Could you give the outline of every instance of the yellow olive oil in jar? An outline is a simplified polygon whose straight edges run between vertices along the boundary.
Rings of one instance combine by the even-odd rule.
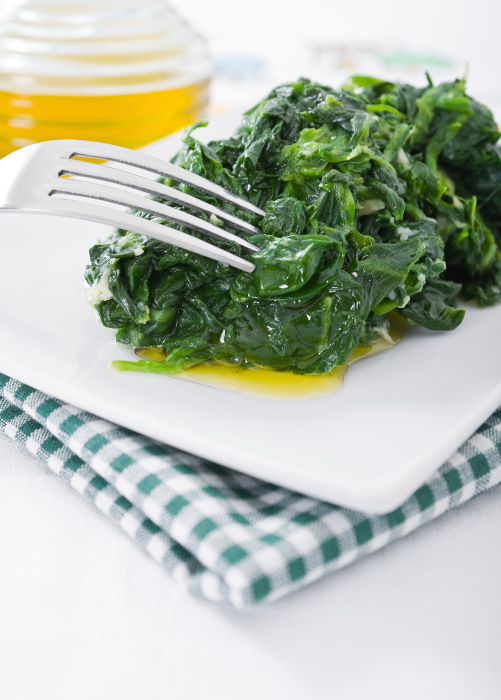
[[[0,157],[20,147],[42,140],[76,138],[100,141],[135,148],[158,139],[203,117],[207,106],[210,65],[203,41],[163,0],[4,0],[0,4]]]

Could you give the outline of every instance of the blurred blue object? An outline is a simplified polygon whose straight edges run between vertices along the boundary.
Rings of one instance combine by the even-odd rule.
[[[262,79],[265,68],[265,59],[258,56],[247,54],[237,54],[229,53],[215,56],[213,62],[215,76],[223,78],[251,80]]]

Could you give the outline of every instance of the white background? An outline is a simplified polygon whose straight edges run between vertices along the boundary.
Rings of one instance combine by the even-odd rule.
[[[435,80],[461,78],[468,63],[468,84],[470,93],[490,106],[501,122],[501,52],[499,46],[501,22],[501,3],[497,0],[420,0],[416,2],[388,0],[358,0],[354,2],[335,0],[233,0],[170,0],[170,4],[206,37],[217,65],[227,69],[232,60],[241,62],[243,57],[262,61],[261,71],[256,67],[255,71],[268,88],[281,81],[293,80],[302,75],[337,86],[352,73],[371,73],[389,79],[399,78],[417,84],[424,84],[424,70],[429,69]],[[247,99],[243,94],[241,77],[232,82],[233,100],[250,103],[262,95],[261,83],[248,77],[244,82]],[[398,69],[396,63],[384,64],[376,57],[397,53],[415,56],[416,62],[409,60]],[[425,61],[427,56],[449,60],[449,67],[437,68],[434,63]],[[354,61],[354,66],[344,65],[343,56]],[[217,80],[214,95],[221,101]],[[226,93],[223,101],[231,103],[232,97]]]
[[[0,435],[0,698],[7,700],[201,699],[234,700],[367,700],[449,700],[498,700],[501,696],[499,652],[501,641],[501,562],[501,489],[496,489],[415,532],[408,537],[278,603],[243,614],[193,600],[117,528],[44,470],[19,447]],[[366,67],[376,67],[374,53],[388,47],[450,56],[449,73],[470,60],[470,92],[493,106],[500,117],[501,93],[499,40],[501,3],[485,0],[469,3],[422,0],[418,3],[290,1],[178,0],[174,3],[208,39],[221,71],[213,89],[215,106],[248,105],[273,83],[305,74],[337,84],[351,71],[337,59],[342,44]],[[419,82],[422,67],[402,69],[408,79]],[[231,75],[232,60],[244,76]],[[338,48],[331,53],[325,48],[330,43]]]

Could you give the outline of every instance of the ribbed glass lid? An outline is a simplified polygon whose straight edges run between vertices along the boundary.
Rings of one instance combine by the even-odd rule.
[[[45,2],[30,0],[3,0],[0,5],[0,89],[47,93],[84,94],[106,94],[143,92],[170,89],[208,78],[210,67],[204,43],[186,22],[163,0],[52,0]]]

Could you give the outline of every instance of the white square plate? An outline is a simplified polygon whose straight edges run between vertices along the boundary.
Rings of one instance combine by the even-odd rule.
[[[340,393],[311,399],[279,401],[239,394],[170,377],[113,371],[108,366],[112,359],[137,359],[129,348],[114,344],[114,332],[102,327],[82,296],[82,280],[90,246],[107,235],[103,227],[85,222],[38,216],[2,214],[0,234],[0,371],[95,414],[162,441],[246,473],[337,504],[370,513],[390,511],[422,484],[501,403],[501,307],[480,310],[469,305],[463,325],[451,333],[434,333],[413,327],[394,348],[351,366]],[[179,135],[174,135],[145,149],[168,159],[179,146]],[[202,138],[215,138],[229,135],[235,125],[235,118],[218,119]]]

